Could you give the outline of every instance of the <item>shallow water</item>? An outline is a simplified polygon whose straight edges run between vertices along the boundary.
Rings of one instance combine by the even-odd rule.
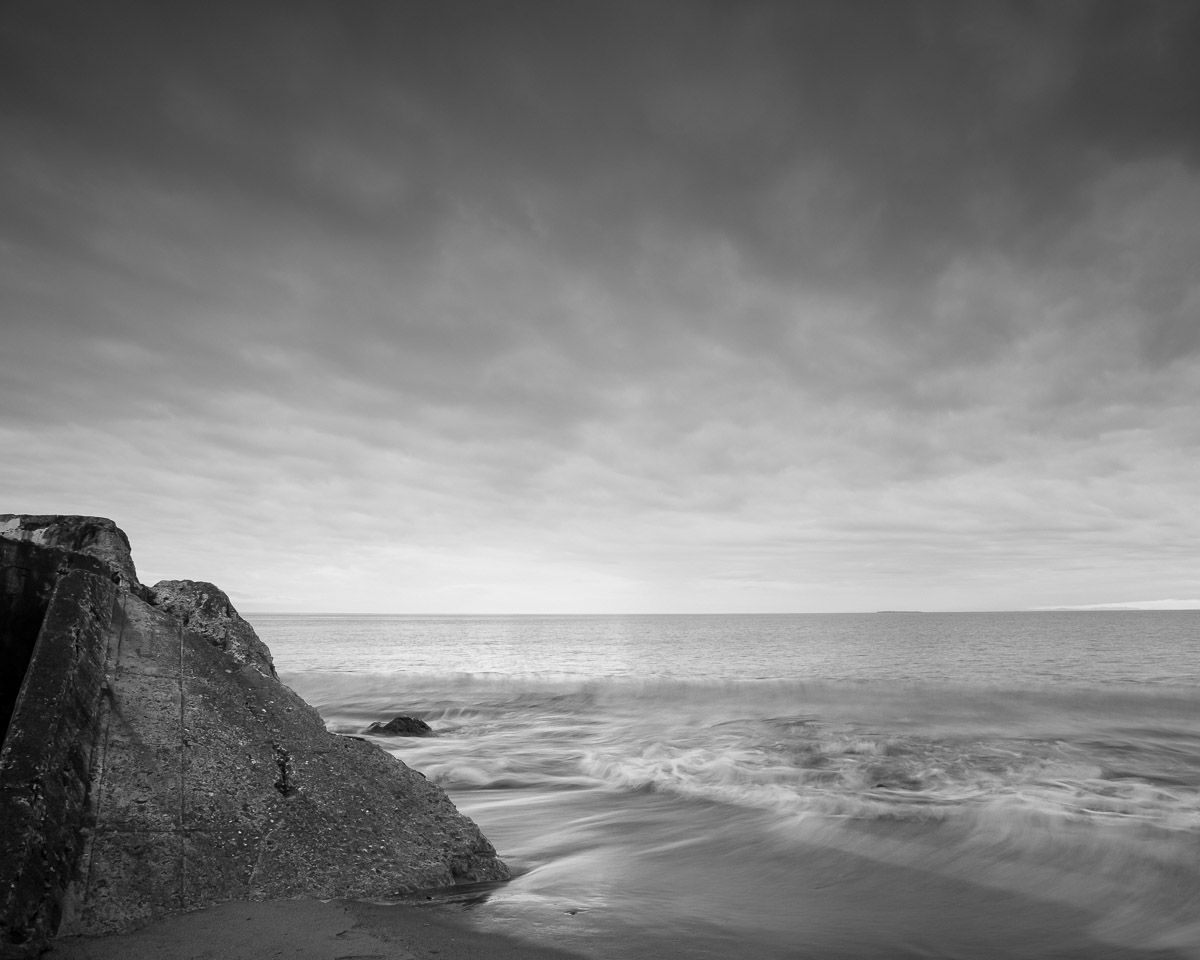
[[[592,956],[801,957],[1200,957],[1200,690],[1195,615],[1121,614],[946,615],[766,618],[252,618],[287,682],[319,709],[333,731],[360,733],[371,721],[406,712],[432,724],[437,738],[379,742],[444,786],[495,844],[518,877],[470,909],[479,922],[572,947]]]

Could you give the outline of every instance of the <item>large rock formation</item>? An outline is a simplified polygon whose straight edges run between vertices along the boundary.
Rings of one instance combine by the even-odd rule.
[[[0,622],[5,674],[22,680],[0,756],[0,955],[31,955],[54,934],[114,932],[227,899],[338,897],[382,898],[457,882],[506,879],[509,873],[490,844],[435,785],[368,741],[329,734],[316,711],[275,678],[269,652],[215,586],[174,580],[147,590],[138,584],[123,535],[109,520],[2,516],[0,520]]]
[[[124,585],[137,591],[140,587],[131,554],[130,542],[125,534],[111,519],[85,516],[27,515],[0,514],[0,537],[31,542],[97,558],[113,568]]]

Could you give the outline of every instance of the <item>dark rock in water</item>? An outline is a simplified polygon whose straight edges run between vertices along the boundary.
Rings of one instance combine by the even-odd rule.
[[[78,518],[8,517],[0,521],[0,675],[22,677],[0,757],[0,957],[35,956],[53,936],[117,932],[230,899],[389,898],[458,883],[507,879],[510,873],[474,823],[460,814],[440,788],[369,741],[329,734],[319,714],[273,675],[269,652],[220,591],[208,584],[174,580],[146,591],[109,560],[39,545],[31,530],[79,530]],[[101,521],[92,542],[125,538],[109,521]]]
[[[385,723],[377,722],[370,724],[365,733],[384,736],[424,737],[435,735],[433,729],[426,723],[420,719],[407,716],[398,716]]]

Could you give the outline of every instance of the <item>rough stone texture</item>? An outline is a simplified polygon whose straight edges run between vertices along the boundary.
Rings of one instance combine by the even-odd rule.
[[[161,581],[150,588],[148,599],[156,606],[169,612],[179,619],[187,629],[201,636],[228,654],[240,665],[248,665],[260,668],[271,676],[277,675],[269,649],[257,636],[252,627],[238,613],[225,593],[211,583],[187,580]]]
[[[158,608],[114,581],[109,569],[91,560],[62,572],[61,550],[34,563],[56,579],[0,760],[0,895],[0,956],[30,956],[49,935],[125,931],[162,917],[234,898],[346,897],[385,898],[457,882],[507,879],[508,871],[474,823],[462,816],[440,789],[370,742],[329,734],[315,710],[265,670],[264,661],[240,657],[172,614],[169,604]],[[198,622],[244,623],[220,593],[213,618],[198,617]],[[15,545],[29,559],[45,550],[29,542]],[[23,582],[22,589],[37,598],[42,587]]]
[[[116,576],[107,566],[96,559],[51,548],[39,548],[29,540],[21,541],[0,538],[0,680],[0,743],[6,732],[54,588],[60,576],[73,569],[83,569],[112,580]]]
[[[89,827],[89,788],[101,721],[106,641],[119,589],[104,567],[104,577],[82,569],[68,569],[54,582],[0,757],[0,954],[32,951],[58,927],[66,891],[73,880]],[[23,544],[44,563],[55,563],[63,553]]]
[[[28,540],[39,545],[55,547],[71,552],[94,557],[108,564],[117,572],[122,583],[136,592],[140,587],[126,534],[111,519],[85,516],[27,515],[0,514],[0,537],[18,540]]]
[[[398,716],[385,723],[381,722],[374,722],[363,732],[379,736],[391,736],[424,737],[433,736],[434,732],[430,726],[420,719],[407,716]]]

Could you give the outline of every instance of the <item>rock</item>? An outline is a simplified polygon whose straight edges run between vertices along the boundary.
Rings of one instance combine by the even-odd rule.
[[[384,736],[426,737],[435,735],[431,727],[420,719],[402,715],[394,718],[386,723],[378,722],[372,723],[364,733]]]
[[[208,584],[175,581],[157,586],[150,604],[105,562],[37,544],[31,535],[22,542],[0,541],[0,635],[4,640],[0,672],[23,674],[0,760],[0,957],[35,957],[52,937],[120,932],[226,900],[309,898],[387,899],[456,883],[507,880],[509,871],[474,823],[460,814],[441,789],[370,741],[327,733],[321,715],[273,675],[269,652],[220,591]]]
[[[64,900],[86,845],[90,778],[100,726],[99,692],[104,684],[104,657],[99,630],[89,612],[99,610],[110,617],[118,587],[111,567],[94,558],[32,543],[0,538],[0,676],[3,680],[4,742],[0,757],[0,957],[36,956],[44,938],[54,931],[62,916]]]
[[[83,569],[111,582],[115,575],[110,566],[95,558],[50,547],[37,546],[33,541],[0,538],[0,569],[3,573],[3,587],[0,591],[0,731],[0,742],[5,737],[42,624],[52,591],[60,578],[72,569]]]
[[[225,593],[211,583],[187,580],[158,581],[149,591],[149,602],[175,616],[191,631],[203,637],[219,649],[227,653],[238,666],[250,666],[273,677],[277,675],[269,649],[257,636],[251,626],[238,613]]]
[[[131,554],[130,543],[125,533],[110,519],[86,516],[27,515],[0,514],[0,536],[18,540],[29,540],[39,545],[55,547],[97,558],[113,568],[125,586],[136,591],[140,588]]]

